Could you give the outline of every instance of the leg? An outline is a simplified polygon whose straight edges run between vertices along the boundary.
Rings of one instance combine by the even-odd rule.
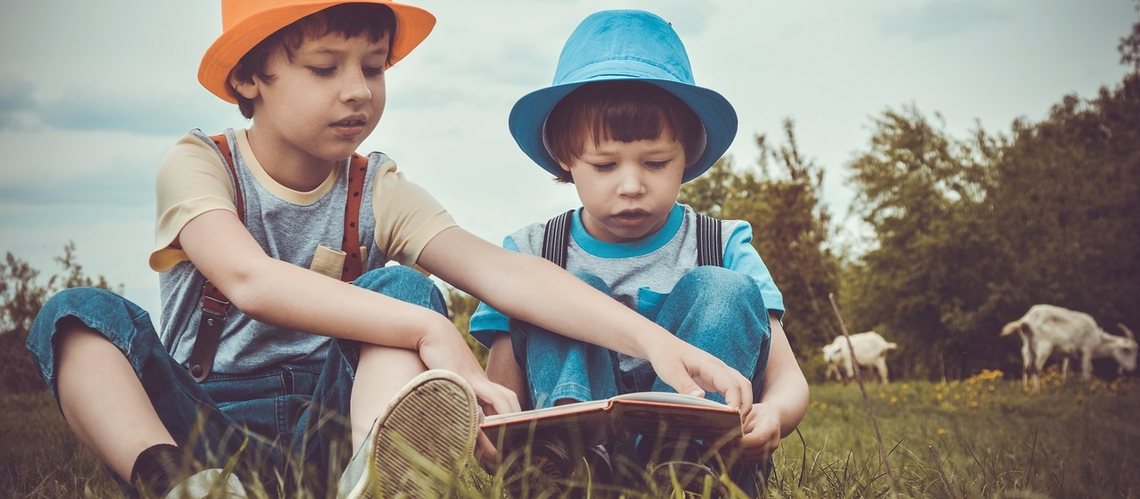
[[[759,400],[771,342],[771,329],[768,312],[758,287],[750,277],[717,267],[698,267],[683,276],[666,299],[656,319],[657,323],[687,342],[720,358],[752,381],[754,400]],[[770,470],[772,462],[770,458],[764,469],[757,465],[732,465],[728,471],[732,480],[748,494],[755,495],[760,489],[760,474]],[[653,386],[654,391],[673,391],[658,379]],[[723,402],[723,398],[718,394],[709,394],[708,398]]]
[[[76,320],[64,320],[59,327],[57,371],[57,389],[61,411],[75,436],[116,474],[125,481],[129,481],[136,458],[144,450],[156,444],[175,444],[174,440],[159,418],[150,400],[130,364],[120,351],[102,335]]]
[[[514,391],[518,397],[522,410],[532,409],[528,396],[527,380],[521,366],[515,359],[513,345],[509,333],[500,332],[496,334],[488,353],[486,364],[486,373],[491,381],[498,383]]]
[[[361,345],[360,356],[355,383],[353,383],[350,411],[352,448],[357,448],[364,440],[371,428],[375,419],[408,381],[427,370],[420,358],[414,351],[373,345]]]
[[[1092,351],[1081,351],[1081,374],[1082,380],[1086,382],[1091,379],[1092,367]]]
[[[89,288],[75,288],[62,291],[45,303],[29,333],[28,346],[49,389],[56,396],[66,420],[81,442],[106,464],[126,493],[133,494],[135,489],[128,483],[140,451],[156,444],[176,444],[184,448],[204,467],[220,467],[219,454],[228,458],[239,454],[247,437],[241,428],[221,412],[210,398],[178,363],[168,355],[158,339],[148,314],[130,302],[108,291]],[[255,443],[249,445],[250,454],[261,447]]]
[[[880,357],[876,359],[875,366],[876,370],[882,384],[888,384],[888,372],[886,363],[884,357]]]
[[[584,401],[605,399],[618,394],[616,354],[608,349],[574,340],[521,321],[512,320],[510,336],[516,359],[525,374],[532,407],[536,409],[548,407],[564,401]],[[580,278],[597,289],[608,293],[608,288],[602,280],[592,275],[580,274]]]
[[[1041,342],[1035,345],[1034,352],[1035,357],[1033,379],[1035,391],[1040,389],[1040,376],[1043,371],[1044,366],[1052,352],[1052,344]]]
[[[347,413],[353,449],[357,448],[364,439],[376,418],[384,409],[392,398],[407,382],[427,369],[414,351],[345,341],[335,341],[330,351],[330,363],[326,368],[314,399],[323,407],[337,411],[343,417]],[[358,286],[409,303],[425,307],[446,316],[446,303],[438,287],[428,278],[410,267],[393,266],[375,269],[364,274],[353,283]],[[346,386],[351,386],[349,393],[342,390]]]
[[[1033,365],[1033,352],[1032,347],[1024,336],[1021,340],[1021,387],[1025,388],[1029,388],[1029,370],[1031,370]]]
[[[333,342],[314,394],[312,408],[303,415],[294,440],[294,448],[303,449],[306,463],[312,463],[318,472],[308,471],[304,475],[316,497],[323,497],[323,487],[336,488],[340,497],[366,497],[373,493],[393,496],[398,490],[416,497],[438,495],[437,485],[422,468],[397,449],[402,444],[408,444],[427,461],[453,475],[460,473],[460,464],[472,455],[477,421],[477,406],[471,388],[456,375],[442,371],[428,371],[415,351],[338,340]],[[432,281],[410,267],[384,267],[367,273],[356,280],[355,285],[447,315],[443,295]],[[334,420],[342,421],[342,425],[325,424]],[[330,480],[324,484],[313,480]],[[357,456],[350,459],[354,448]],[[414,480],[414,486],[404,480]]]
[[[660,308],[656,322],[683,340],[723,360],[753,382],[754,399],[759,399],[762,376],[766,366],[771,335],[768,313],[758,287],[750,277],[721,268],[704,266],[694,269],[680,279]],[[654,384],[653,391],[673,391],[658,379]],[[709,398],[723,402],[723,398],[718,394],[710,394]]]

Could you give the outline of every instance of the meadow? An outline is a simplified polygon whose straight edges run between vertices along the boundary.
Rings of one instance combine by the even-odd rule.
[[[867,383],[866,389],[888,458],[884,463],[869,412],[857,383],[813,384],[810,409],[798,430],[783,441],[775,457],[776,467],[768,487],[769,498],[867,498],[888,497],[945,498],[1128,498],[1140,496],[1140,403],[1140,383],[1134,380],[1080,382],[1071,376],[1063,382],[1055,372],[1044,377],[1040,393],[1023,392],[1020,383],[996,371],[985,371],[968,379],[948,382],[900,381],[885,385]],[[0,497],[124,497],[101,466],[70,434],[51,397],[45,393],[4,396],[0,403],[0,490]],[[497,482],[480,471],[471,471],[459,488],[462,497],[499,497]],[[627,497],[643,497],[645,492],[627,491]]]

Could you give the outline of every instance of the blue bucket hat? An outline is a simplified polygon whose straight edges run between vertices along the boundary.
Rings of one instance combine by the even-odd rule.
[[[703,151],[687,168],[682,181],[687,182],[707,171],[725,152],[735,137],[738,123],[735,111],[731,104],[717,92],[695,85],[687,53],[679,37],[668,22],[653,13],[637,10],[608,10],[592,14],[583,20],[567,40],[560,55],[552,85],[525,95],[514,105],[509,116],[509,129],[520,148],[543,169],[557,176],[563,171],[544,144],[544,124],[550,112],[569,93],[587,83],[618,80],[642,81],[656,85],[676,96],[693,110],[703,125],[705,134]]]

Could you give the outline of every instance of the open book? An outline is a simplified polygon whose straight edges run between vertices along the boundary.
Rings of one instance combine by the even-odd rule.
[[[723,443],[742,435],[742,424],[739,411],[724,404],[691,395],[657,392],[639,392],[620,395],[603,400],[576,403],[535,410],[487,417],[481,428],[499,449],[524,445],[534,436],[553,431],[560,431],[588,445],[602,444],[622,440],[635,435],[662,436],[677,438],[698,439]]]

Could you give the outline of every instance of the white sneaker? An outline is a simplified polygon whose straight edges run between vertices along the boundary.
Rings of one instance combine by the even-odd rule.
[[[220,469],[206,469],[199,472],[178,483],[163,499],[198,499],[202,498],[223,499],[246,499],[247,496],[240,481],[235,475],[226,473]]]
[[[404,386],[374,423],[367,437],[346,468],[338,484],[338,498],[367,499],[371,498],[408,497],[438,498],[442,496],[455,485],[465,464],[473,456],[478,422],[478,407],[474,393],[468,384],[456,374],[441,370],[429,370],[414,378]]]

